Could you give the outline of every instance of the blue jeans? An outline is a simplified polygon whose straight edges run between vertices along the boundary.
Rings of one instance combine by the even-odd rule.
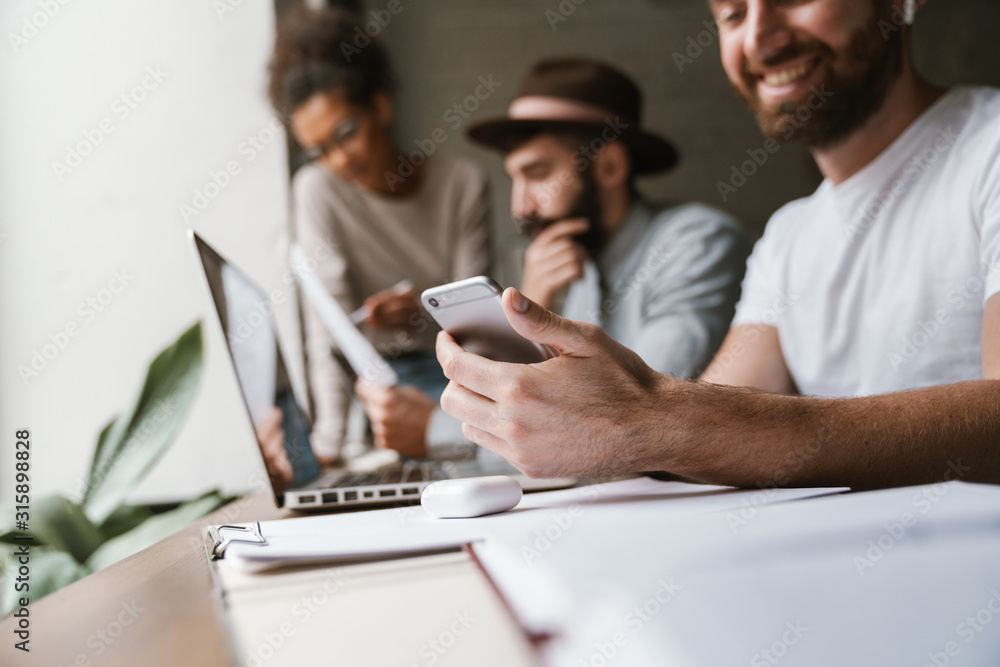
[[[448,379],[444,376],[442,368],[433,352],[409,352],[387,361],[398,376],[399,384],[413,385],[420,389],[436,402],[440,402],[440,397],[448,383]]]
[[[318,477],[321,471],[319,464],[313,453],[309,444],[308,433],[308,425],[304,417],[299,410],[293,394],[288,388],[279,392],[276,398],[276,404],[282,411],[282,429],[285,435],[284,447],[293,471],[293,478],[289,485],[290,488],[300,487]]]

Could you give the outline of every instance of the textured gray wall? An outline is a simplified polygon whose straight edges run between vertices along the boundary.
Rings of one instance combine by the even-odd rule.
[[[380,32],[392,54],[401,84],[397,100],[397,134],[401,149],[412,150],[414,140],[427,139],[437,127],[447,132],[442,149],[472,156],[488,168],[495,186],[498,236],[502,261],[498,276],[504,283],[517,283],[521,248],[508,214],[509,184],[497,155],[469,145],[448,109],[476,90],[478,77],[492,75],[502,86],[472,115],[472,119],[501,114],[515,94],[525,67],[540,57],[558,54],[582,54],[611,62],[634,76],[644,88],[646,125],[672,139],[682,151],[682,165],[669,175],[641,180],[640,188],[658,201],[699,200],[729,211],[744,223],[752,235],[759,234],[770,214],[785,202],[813,191],[820,177],[807,152],[797,146],[784,146],[737,192],[723,202],[715,183],[728,178],[731,166],[747,159],[746,150],[760,147],[764,140],[747,110],[731,90],[719,62],[717,41],[703,23],[711,18],[705,0],[574,0],[529,1],[525,0],[400,0],[402,8]],[[972,83],[1000,84],[1000,42],[994,35],[1000,24],[1000,4],[995,0],[935,0],[923,7],[915,25],[914,46],[919,70],[939,84]],[[698,38],[709,46],[680,72],[672,54],[685,51]],[[368,11],[386,8],[386,0],[369,0]],[[564,19],[555,23],[549,11]]]

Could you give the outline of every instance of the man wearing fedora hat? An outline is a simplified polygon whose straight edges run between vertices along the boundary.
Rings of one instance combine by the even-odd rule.
[[[503,151],[505,168],[512,180],[511,212],[523,232],[533,237],[525,255],[522,291],[538,303],[552,309],[564,295],[563,315],[597,324],[658,371],[681,377],[694,377],[703,370],[722,341],[732,319],[749,245],[738,224],[724,213],[697,203],[659,208],[641,199],[634,185],[635,177],[665,171],[675,166],[679,157],[670,142],[641,128],[641,91],[626,75],[602,63],[576,58],[545,59],[530,68],[506,116],[477,123],[467,132],[474,141]]]
[[[920,6],[917,0],[709,0],[718,28],[722,63],[730,81],[772,141],[799,141],[809,149],[825,179],[813,195],[790,203],[774,215],[750,259],[734,324],[714,361],[697,383],[654,373],[643,360],[592,325],[561,318],[510,288],[503,295],[504,310],[513,328],[528,339],[555,347],[561,356],[535,365],[502,365],[462,350],[446,332],[438,333],[437,356],[450,382],[442,397],[442,409],[464,421],[463,431],[472,441],[496,451],[529,475],[607,477],[660,469],[710,483],[740,486],[849,486],[857,490],[955,480],[1000,483],[1000,90],[983,87],[938,88],[919,76],[909,51],[910,27]]]

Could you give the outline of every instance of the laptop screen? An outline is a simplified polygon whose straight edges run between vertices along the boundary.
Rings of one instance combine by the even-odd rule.
[[[276,500],[280,505],[285,491],[303,486],[320,476],[320,467],[309,445],[309,422],[295,400],[277,337],[271,304],[264,292],[240,271],[224,259],[196,234],[192,234],[204,269],[247,411],[254,429]]]

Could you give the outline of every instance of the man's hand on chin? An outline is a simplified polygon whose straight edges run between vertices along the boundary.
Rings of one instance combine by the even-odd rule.
[[[526,250],[524,268],[522,278],[522,290],[524,294],[545,308],[551,308],[560,292],[572,282],[583,278],[585,262],[588,256],[583,246],[576,240],[576,236],[583,233],[589,228],[590,222],[582,217],[555,222],[538,233]]]
[[[597,326],[561,318],[509,288],[502,299],[506,316],[515,330],[529,340],[552,346],[561,356],[531,365],[495,362],[464,351],[446,331],[438,334],[436,353],[447,377],[451,380],[442,397],[442,409],[463,422],[463,432],[472,441],[498,453],[530,477],[611,477],[631,472],[661,469],[660,448],[666,441],[657,405],[661,393],[674,383],[689,384],[655,373],[634,353],[613,340]]]

